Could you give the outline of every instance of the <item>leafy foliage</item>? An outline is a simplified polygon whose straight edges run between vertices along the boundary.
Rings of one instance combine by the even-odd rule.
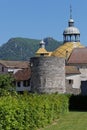
[[[7,43],[3,44],[0,48],[0,59],[7,60],[29,60],[29,58],[35,56],[35,53],[39,47],[39,44],[40,40],[31,39],[23,38],[14,38],[10,39]],[[45,38],[44,40],[46,43],[46,48],[48,51],[52,51],[56,49],[62,42],[59,42],[55,40],[52,38]]]
[[[41,95],[33,94],[29,94],[31,95],[23,95],[11,96],[1,97],[0,100],[0,129],[3,130],[36,130],[38,128],[43,127],[48,124],[52,122],[54,120],[59,118],[61,114],[63,114],[68,111],[68,97],[65,95],[51,94],[49,95],[45,94]]]
[[[14,85],[13,84],[14,79],[8,74],[1,74],[0,77],[0,96],[11,94],[15,89]]]

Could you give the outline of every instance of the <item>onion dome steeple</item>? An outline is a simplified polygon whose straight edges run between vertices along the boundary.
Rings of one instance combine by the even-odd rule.
[[[64,39],[64,43],[67,42],[80,42],[80,33],[79,29],[74,26],[74,20],[72,18],[72,9],[70,5],[70,18],[68,22],[68,27],[64,30],[63,35]]]

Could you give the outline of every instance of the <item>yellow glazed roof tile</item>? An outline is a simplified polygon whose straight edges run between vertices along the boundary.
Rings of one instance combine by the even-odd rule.
[[[68,58],[74,48],[81,48],[85,47],[81,45],[80,42],[68,42],[64,44],[59,47],[55,50],[53,52],[51,55],[52,56],[65,57],[67,56]]]
[[[42,54],[48,54],[50,52],[47,52],[45,48],[39,48],[36,53],[37,55]]]
[[[51,56],[52,52],[48,52],[45,48],[39,48],[37,52],[36,51],[36,55],[40,55],[43,54],[47,56]]]
[[[52,54],[52,52],[47,52],[49,53],[48,56],[51,56]]]

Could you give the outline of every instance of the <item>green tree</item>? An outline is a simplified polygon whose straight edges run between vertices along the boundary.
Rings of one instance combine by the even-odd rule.
[[[14,80],[12,76],[8,74],[1,74],[0,77],[0,96],[7,95],[11,94],[14,90],[15,92],[15,87],[13,83]]]

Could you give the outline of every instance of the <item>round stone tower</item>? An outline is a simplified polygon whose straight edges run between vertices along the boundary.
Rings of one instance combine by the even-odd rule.
[[[52,57],[34,57],[30,59],[31,67],[31,92],[42,93],[57,93],[55,92],[61,93],[65,93],[66,89],[65,91],[65,60],[64,58]]]

